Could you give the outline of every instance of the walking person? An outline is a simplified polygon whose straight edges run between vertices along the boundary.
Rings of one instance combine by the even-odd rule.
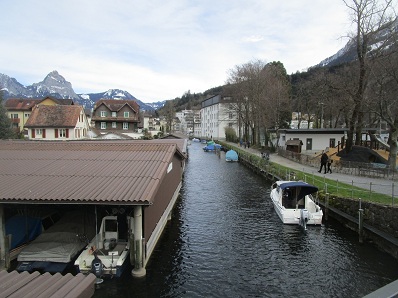
[[[321,162],[320,170],[317,172],[321,173],[322,172],[322,168],[324,168],[324,174],[326,174],[327,168],[326,169],[328,158],[328,156],[325,151],[322,151]]]
[[[327,172],[331,174],[332,172],[331,167],[333,160],[329,157],[328,156],[327,165]]]

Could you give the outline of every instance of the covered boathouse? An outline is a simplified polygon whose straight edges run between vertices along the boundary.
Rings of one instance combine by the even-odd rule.
[[[132,275],[137,277],[146,275],[145,267],[166,224],[171,215],[172,209],[178,197],[181,186],[186,156],[186,140],[178,139],[174,140],[153,140],[147,141],[128,140],[76,141],[67,142],[39,141],[0,140],[0,266],[7,269],[9,265],[8,245],[10,237],[5,231],[5,221],[17,213],[32,212],[37,209],[48,209],[50,213],[55,211],[61,213],[75,209],[88,213],[95,214],[97,218],[109,214],[127,214],[134,217],[133,228],[129,233],[132,250],[130,254],[133,267]],[[89,225],[96,225],[93,220]]]

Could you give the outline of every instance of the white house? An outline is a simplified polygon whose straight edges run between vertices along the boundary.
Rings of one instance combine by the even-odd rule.
[[[30,116],[25,125],[28,130],[28,135],[29,139],[56,140],[79,140],[88,138],[89,124],[83,107],[78,105],[41,105],[39,104],[34,107]]]
[[[305,152],[318,151],[326,149],[327,147],[331,148],[335,147],[344,140],[348,128],[327,128],[325,129],[284,129],[279,131],[279,141],[278,146],[286,149],[286,142],[289,140],[299,140],[303,143],[303,148],[301,148],[301,152]]]

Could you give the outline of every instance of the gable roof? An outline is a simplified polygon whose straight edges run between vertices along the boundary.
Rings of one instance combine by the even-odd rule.
[[[5,106],[7,110],[17,110],[26,111],[30,110],[36,105],[46,100],[47,99],[49,99],[55,102],[56,104],[61,105],[74,105],[73,99],[58,99],[51,96],[46,96],[45,98],[39,99],[14,98],[10,98],[5,102]]]
[[[175,144],[150,141],[82,141],[60,142],[21,141],[17,140],[11,141],[0,140],[0,187],[0,203],[25,203],[96,204],[107,204],[151,205],[174,156],[182,160],[184,156]]]
[[[83,106],[73,105],[54,105],[56,106],[48,105],[37,105],[33,110],[26,123],[25,127],[29,128],[29,127],[33,128],[37,127],[44,128],[42,127],[60,128],[75,127],[80,115],[83,110]]]
[[[45,100],[49,99],[53,101],[57,104],[62,105],[74,105],[74,103],[73,99],[69,98],[63,99],[65,98],[56,98],[52,96],[47,96],[40,100],[40,102],[46,101]]]
[[[33,107],[41,101],[42,100],[36,99],[29,99],[13,98],[9,98],[5,103],[5,108],[8,110],[15,110],[28,111],[32,110]]]
[[[139,106],[137,102],[133,100],[125,100],[105,99],[99,99],[94,106],[94,110],[96,110],[99,106],[103,104],[104,105],[111,111],[116,112],[123,108],[126,105],[131,106],[129,107],[137,113],[139,112]]]

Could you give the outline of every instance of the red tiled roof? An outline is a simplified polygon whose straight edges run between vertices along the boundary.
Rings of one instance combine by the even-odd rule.
[[[0,202],[18,202],[65,203],[79,203],[147,205],[151,204],[172,159],[177,154],[179,158],[184,159],[184,154],[178,149],[177,144],[151,141],[76,141],[72,142],[6,141],[0,140]]]
[[[84,112],[82,106],[74,105],[54,105],[56,106],[48,105],[37,105],[33,110],[26,123],[24,127],[52,127],[56,128],[61,127],[75,127],[79,117],[81,111]]]
[[[133,100],[122,100],[106,99],[102,99],[98,101],[97,101],[95,105],[94,106],[94,110],[96,109],[102,104],[106,105],[109,109],[111,111],[117,112],[118,111],[126,105],[129,105],[137,114],[139,111],[139,106],[137,102]]]

